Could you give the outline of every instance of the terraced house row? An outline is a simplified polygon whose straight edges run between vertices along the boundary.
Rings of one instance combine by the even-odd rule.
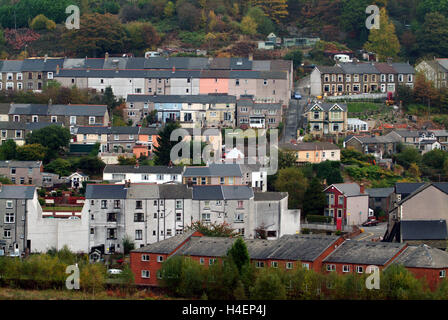
[[[333,66],[316,66],[311,75],[311,95],[318,96],[342,95],[380,93],[395,93],[399,85],[414,87],[414,81],[415,69],[408,63],[395,63],[390,60],[385,63],[378,63],[374,62],[364,63],[359,62],[339,63]]]
[[[436,289],[440,282],[446,278],[446,272],[448,268],[448,252],[425,245],[412,246],[403,244],[363,241],[354,241],[337,236],[319,235],[285,235],[275,240],[269,240],[257,239],[245,240],[251,262],[257,268],[279,268],[290,272],[300,268],[326,273],[336,272],[340,274],[364,274],[369,266],[383,270],[394,264],[401,264],[418,278],[424,278],[432,290]],[[159,286],[163,277],[162,268],[163,262],[171,257],[178,256],[188,257],[205,267],[217,263],[222,263],[228,251],[237,238],[221,238],[204,236],[199,232],[190,231],[181,235],[136,249],[132,251],[130,261],[136,284],[147,286]]]
[[[288,104],[293,88],[293,68],[292,61],[280,60],[254,60],[250,58],[154,57],[137,57],[133,58],[123,57],[111,57],[106,53],[105,57],[100,59],[94,58],[76,59],[68,58],[38,58],[12,61],[8,60],[0,61],[0,90],[41,90],[48,81],[55,80],[67,87],[90,88],[102,93],[109,85],[116,96],[126,98],[130,94],[173,95],[194,95],[215,93],[232,95],[238,97],[242,95],[252,95],[263,101]]]

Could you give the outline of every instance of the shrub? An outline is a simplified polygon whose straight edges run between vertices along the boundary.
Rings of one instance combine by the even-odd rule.
[[[39,14],[32,20],[30,24],[30,28],[34,30],[53,30],[57,27],[56,26],[55,22],[49,19],[44,15],[43,14]]]
[[[313,215],[307,215],[306,220],[311,223],[313,222],[320,223],[330,223],[332,219],[332,218],[327,216]]]

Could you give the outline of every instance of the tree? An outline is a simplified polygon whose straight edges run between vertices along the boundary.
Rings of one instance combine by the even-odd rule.
[[[172,1],[168,1],[164,9],[164,13],[165,17],[169,18],[172,17],[175,11],[175,7]]]
[[[287,0],[252,0],[251,3],[253,7],[257,6],[261,8],[266,14],[266,15],[278,24],[279,24],[281,20],[285,18],[288,14],[288,10],[287,9],[288,7]]]
[[[170,138],[172,132],[181,126],[177,123],[169,123],[159,132],[159,136],[157,138],[158,146],[154,149],[155,159],[155,165],[161,165],[166,166],[170,164],[171,158],[170,156],[171,150],[176,144],[180,142],[181,138],[177,141],[171,141]]]
[[[234,229],[230,227],[230,225],[226,223],[204,223],[201,221],[193,221],[190,226],[185,229],[192,230],[194,230],[199,232],[205,236],[214,237],[229,237],[236,236],[236,233]]]
[[[411,163],[408,169],[408,172],[410,176],[415,178],[419,179],[421,175],[421,172],[419,166],[414,162],[412,163]]]
[[[407,270],[404,266],[397,264],[391,264],[381,275],[381,289],[386,299],[395,300],[403,300],[421,298],[423,291],[422,283],[413,276],[411,272]]]
[[[177,289],[177,293],[184,297],[193,298],[202,296],[203,290],[205,277],[204,275],[207,271],[203,269],[201,265],[197,261],[191,260],[193,259],[184,258],[182,265],[181,280],[179,285]]]
[[[82,28],[69,30],[63,36],[66,48],[78,56],[82,57],[87,56],[94,57],[103,56],[106,52],[113,53],[122,53],[124,46],[124,40],[126,36],[124,29],[117,17],[110,14],[106,14],[102,15],[97,13],[92,14],[84,14],[81,18],[82,24]]]
[[[130,251],[134,250],[135,246],[135,242],[127,235],[123,238],[123,250],[125,255],[130,253]]]
[[[251,35],[255,35],[257,32],[257,25],[253,18],[252,18],[249,16],[245,16],[241,22],[241,30],[244,34]]]
[[[198,9],[190,3],[187,1],[177,1],[176,4],[176,9],[178,20],[179,25],[181,29],[190,31],[197,30],[198,26],[198,15],[197,13]]]
[[[103,289],[104,287],[106,276],[106,272],[105,268],[103,264],[100,264],[86,264],[81,268],[80,273],[80,287],[85,291],[90,291],[94,293]]]
[[[288,192],[289,196],[288,207],[296,209],[297,208],[302,208],[304,199],[304,195],[307,185],[307,180],[304,176],[302,172],[299,168],[287,168],[278,170],[278,176],[274,184],[276,191],[283,192]]]
[[[9,178],[2,176],[0,176],[0,183],[3,184],[13,184],[11,180]]]
[[[418,150],[416,148],[412,147],[405,147],[403,151],[393,156],[396,162],[401,165],[405,168],[407,169],[410,167],[411,163],[414,163],[418,165],[421,163],[422,157]]]
[[[446,160],[448,159],[448,153],[445,151],[439,149],[435,149],[433,150],[428,152],[423,155],[422,159],[422,163],[427,166],[436,169],[442,169]]]
[[[72,171],[70,162],[61,158],[57,158],[46,165],[45,168],[46,171],[55,173],[59,175],[60,176],[66,176],[70,175]]]
[[[239,273],[241,273],[243,266],[249,264],[250,262],[250,257],[248,252],[247,247],[243,239],[239,238],[233,243],[232,247],[228,250],[227,255],[235,264],[237,268]]]
[[[206,278],[207,279],[206,286],[207,294],[208,298],[214,300],[218,299],[223,300],[230,300],[234,298],[234,289],[238,284],[239,277],[239,273],[236,265],[231,259],[223,258],[223,263],[215,263],[210,266],[207,271]]]
[[[414,97],[415,101],[421,103],[425,105],[430,105],[430,102],[436,100],[437,92],[432,81],[428,80],[422,72],[416,74],[414,86]]]
[[[31,161],[44,160],[45,156],[46,156],[47,148],[43,147],[41,144],[33,143],[35,144],[29,144],[22,146],[17,147],[16,152],[16,157],[18,160],[27,161]]]
[[[253,7],[248,10],[247,15],[248,16],[252,18],[255,22],[257,26],[256,25],[256,30],[259,34],[266,35],[270,34],[270,33],[275,31],[275,26],[271,19],[270,19],[260,7]]]
[[[259,273],[256,279],[254,286],[251,288],[250,293],[251,299],[260,300],[286,300],[286,290],[285,286],[282,282],[277,270],[270,268],[266,268]]]
[[[17,146],[14,140],[8,139],[0,145],[0,160],[11,160],[16,158],[16,152]]]
[[[147,22],[139,22],[135,21],[125,25],[125,29],[128,37],[128,50],[140,50],[142,51],[149,48],[151,49],[155,48],[160,41],[160,37],[156,30],[151,23]]]
[[[55,22],[49,19],[42,14],[39,14],[32,20],[30,24],[30,28],[34,30],[53,30],[57,27],[56,26]]]
[[[440,12],[433,12],[425,15],[425,19],[422,25],[417,34],[417,42],[419,50],[420,55],[431,55],[444,56],[448,49],[448,21],[447,17]]]
[[[291,60],[293,61],[293,65],[295,69],[298,69],[302,62],[303,58],[303,54],[301,50],[300,49],[296,49],[287,53],[284,57],[285,60]]]
[[[303,205],[304,216],[309,215],[323,215],[326,204],[326,197],[323,191],[323,187],[317,178],[313,178],[306,191],[304,196],[306,200]]]
[[[44,128],[34,131],[26,137],[26,144],[40,144],[44,147],[47,148],[46,159],[48,161],[57,157],[58,154],[63,152],[64,148],[68,147],[70,141],[71,135],[69,129],[56,125],[51,125]]]
[[[137,163],[136,157],[135,156],[131,158],[126,157],[122,156],[119,156],[118,159],[118,164],[121,165],[136,165]]]
[[[84,156],[85,157],[81,157],[73,167],[81,169],[83,172],[89,175],[101,175],[106,164],[99,158],[98,157]]]
[[[368,39],[364,46],[365,49],[376,53],[379,57],[379,59],[384,61],[388,58],[396,58],[400,50],[400,44],[395,32],[395,28],[394,23],[390,22],[385,8],[380,8],[380,29],[371,29]]]

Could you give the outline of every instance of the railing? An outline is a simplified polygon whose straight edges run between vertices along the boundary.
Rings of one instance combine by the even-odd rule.
[[[320,230],[337,231],[337,226],[333,224],[317,223],[302,223],[301,226],[302,229],[316,229]],[[344,225],[342,225],[341,228],[342,229],[341,231],[347,232],[351,232],[352,230],[352,226]]]

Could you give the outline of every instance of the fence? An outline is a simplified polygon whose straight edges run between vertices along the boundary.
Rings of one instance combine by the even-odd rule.
[[[337,231],[337,226],[333,224],[319,223],[302,223],[301,226],[302,229],[320,230],[331,231]],[[343,224],[341,232],[352,232],[353,227],[351,226],[346,225],[344,226]]]

